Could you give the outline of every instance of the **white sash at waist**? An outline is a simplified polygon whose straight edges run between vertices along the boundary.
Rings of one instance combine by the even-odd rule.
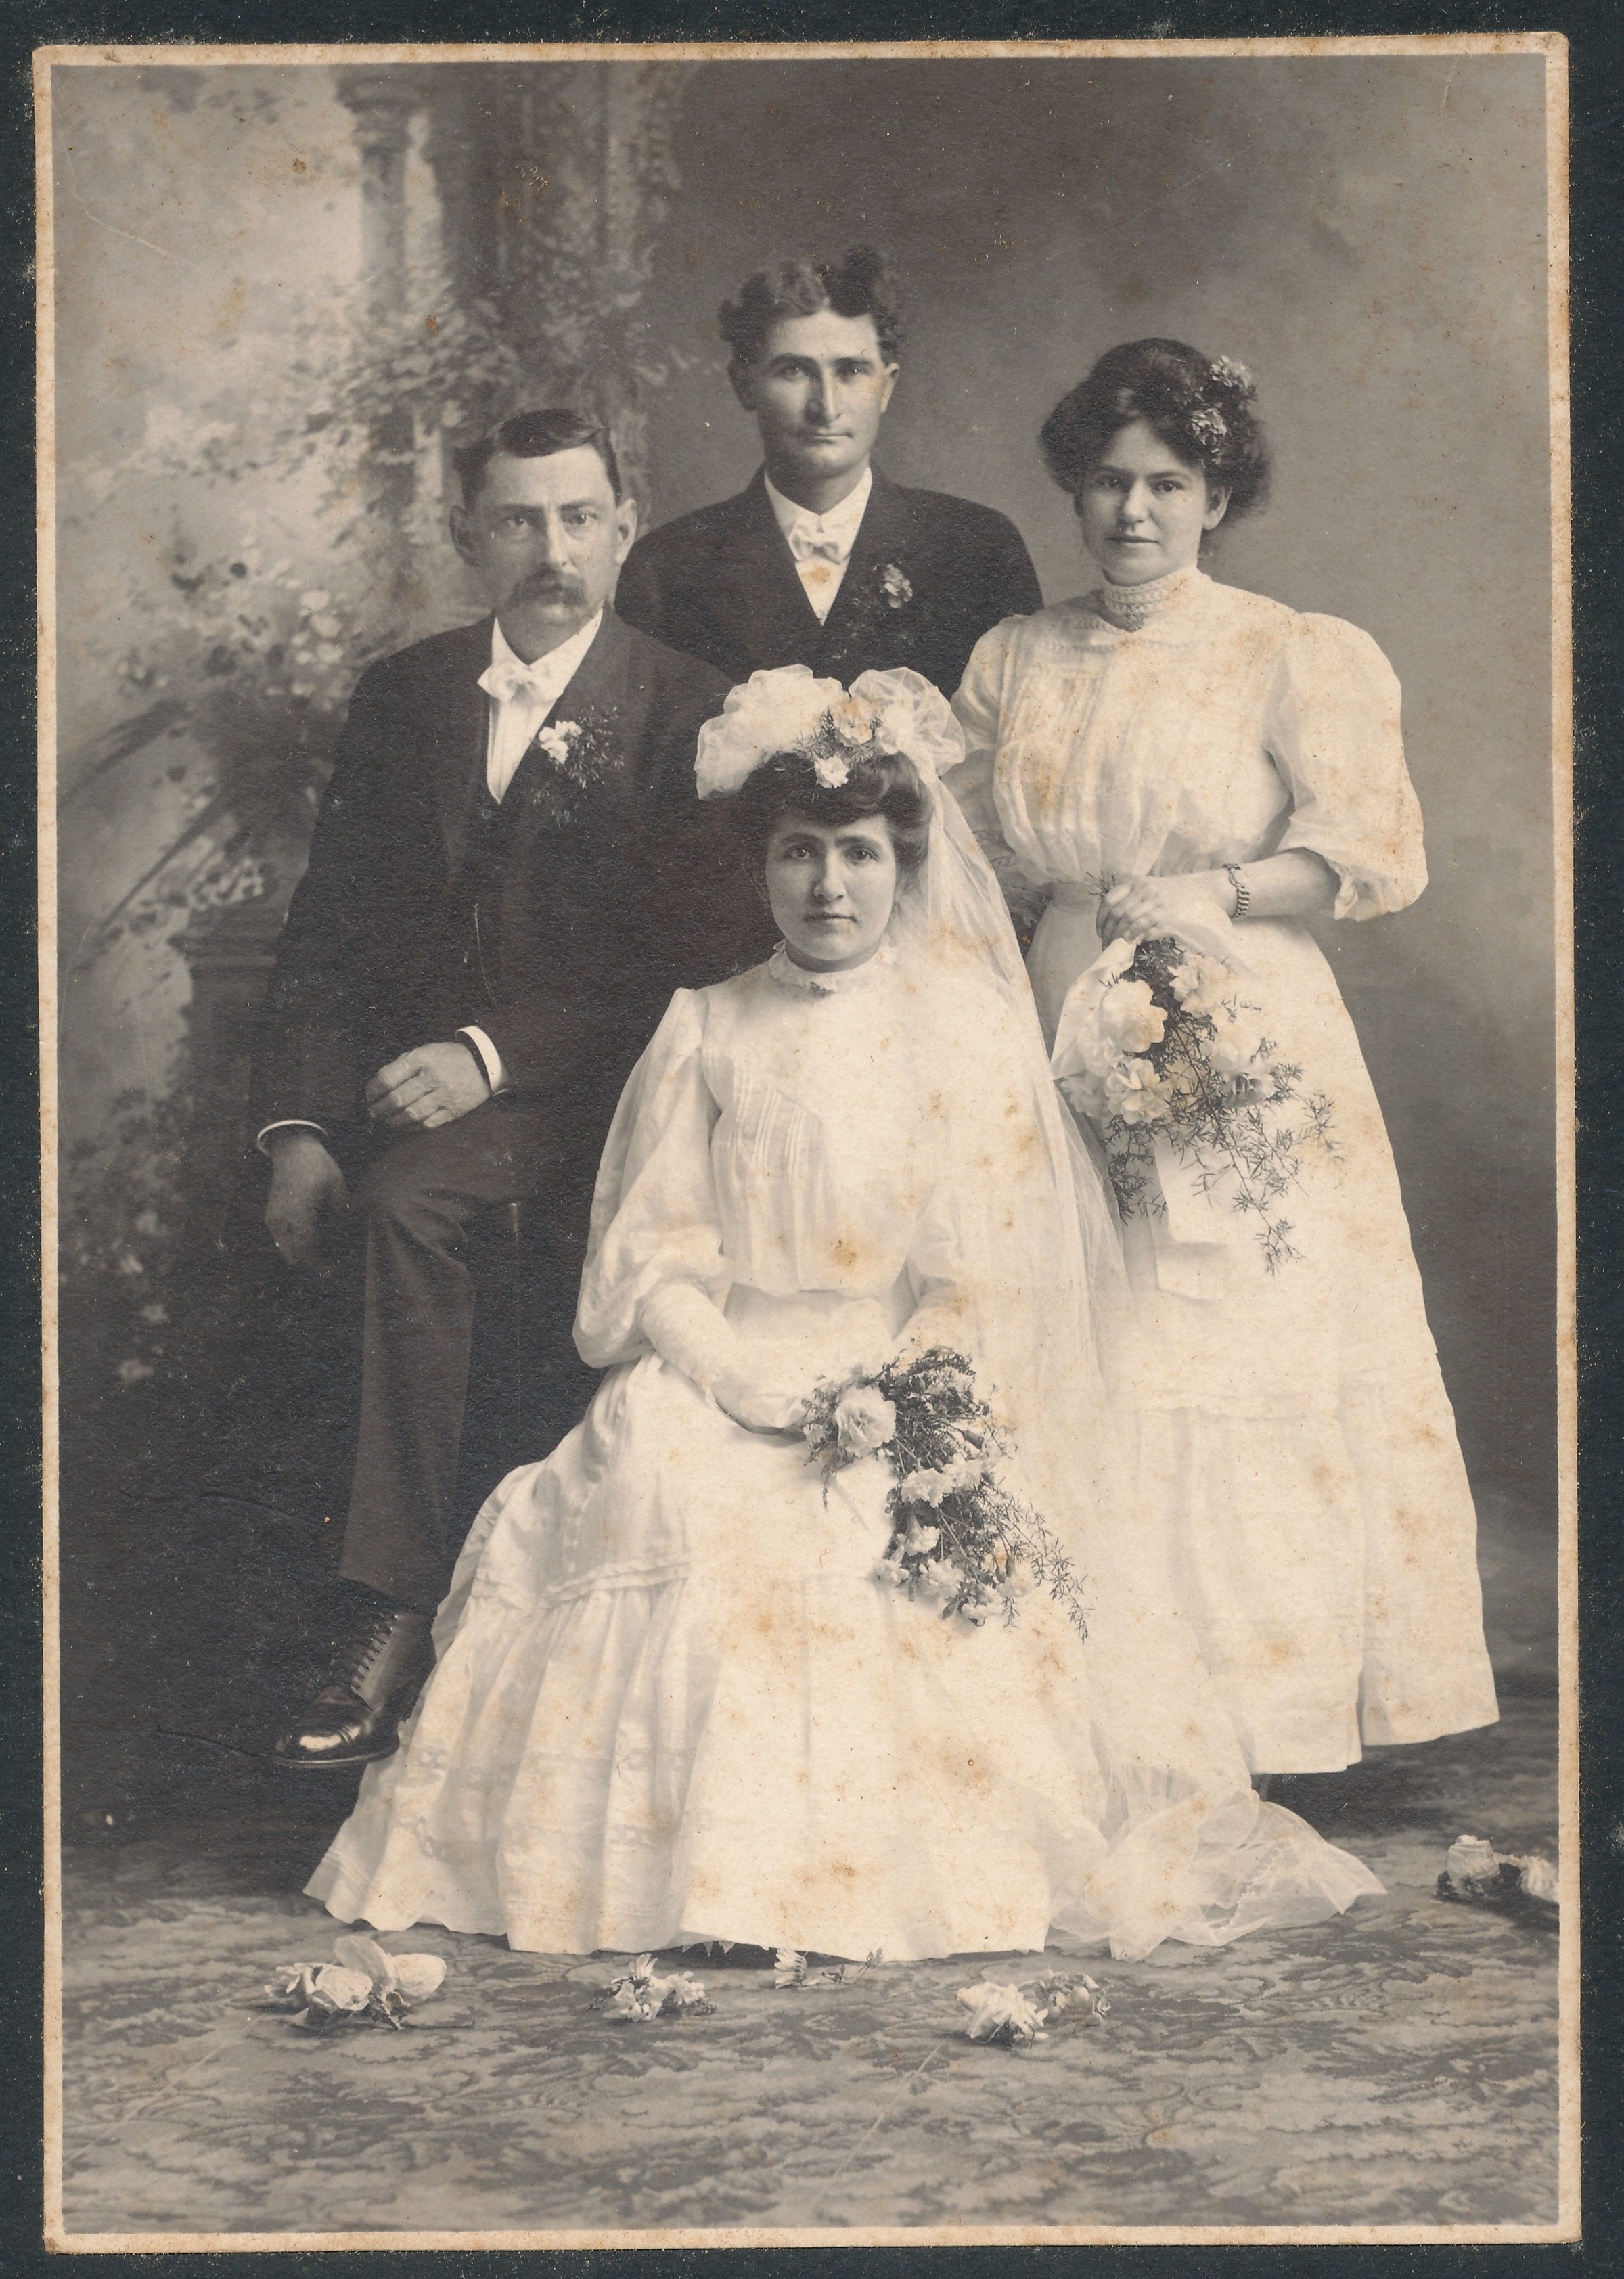
[[[1102,890],[1099,881],[1052,881],[1046,888],[1050,907],[1057,906],[1069,911],[1083,910],[1092,919],[1097,911]]]

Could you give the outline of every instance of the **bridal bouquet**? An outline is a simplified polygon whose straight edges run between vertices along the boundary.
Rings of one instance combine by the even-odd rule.
[[[1243,998],[1241,976],[1230,963],[1168,939],[1113,942],[1074,986],[1061,1011],[1053,1058],[1055,1078],[1072,1106],[1100,1128],[1119,1206],[1125,1216],[1153,1208],[1153,1171],[1160,1175],[1162,1209],[1170,1206],[1173,1173],[1206,1212],[1175,1230],[1184,1239],[1224,1240],[1229,1232],[1212,1212],[1228,1210],[1253,1227],[1271,1274],[1298,1255],[1282,1203],[1300,1179],[1305,1148],[1334,1151],[1329,1097],[1300,1092],[1302,1068],[1282,1061],[1261,1024],[1260,1009]]]
[[[977,1393],[973,1367],[963,1355],[939,1346],[910,1361],[820,1384],[811,1399],[804,1431],[810,1462],[821,1463],[824,1476],[878,1453],[895,1476],[886,1505],[893,1530],[876,1575],[911,1597],[938,1605],[941,1615],[978,1628],[995,1614],[1013,1622],[1020,1598],[1045,1584],[1082,1634],[1087,1636],[1081,1596],[1068,1558],[1038,1515],[1001,1485],[1001,1469],[1015,1451]]]

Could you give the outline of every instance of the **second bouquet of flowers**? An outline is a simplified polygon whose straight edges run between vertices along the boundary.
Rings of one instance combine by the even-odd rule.
[[[938,1608],[942,1616],[978,1629],[995,1615],[1013,1622],[1020,1598],[1045,1585],[1083,1636],[1087,1634],[1080,1588],[1066,1554],[1034,1510],[1007,1490],[1002,1474],[1015,1454],[1012,1441],[977,1390],[974,1369],[964,1354],[938,1346],[908,1361],[892,1360],[878,1370],[821,1384],[812,1396],[804,1429],[810,1461],[821,1464],[825,1475],[877,1454],[895,1476],[887,1503],[892,1531],[876,1577]]]
[[[1303,1070],[1283,1059],[1264,1029],[1260,1009],[1245,997],[1242,973],[1230,962],[1169,939],[1114,941],[1074,984],[1061,1009],[1051,1066],[1062,1093],[1102,1134],[1117,1202],[1124,1216],[1166,1212],[1176,1239],[1214,1242],[1255,1237],[1271,1274],[1298,1256],[1286,1206],[1310,1151],[1335,1152],[1329,1097],[1300,1090]]]

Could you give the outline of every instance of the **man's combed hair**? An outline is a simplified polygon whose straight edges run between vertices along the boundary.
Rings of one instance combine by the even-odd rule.
[[[1179,459],[1200,466],[1209,482],[1229,489],[1228,522],[1260,505],[1268,490],[1270,453],[1254,411],[1255,389],[1246,371],[1226,358],[1211,359],[1180,341],[1153,338],[1116,346],[1101,357],[1087,378],[1061,400],[1043,426],[1039,440],[1051,477],[1075,498],[1123,426],[1143,420]]]
[[[841,263],[801,258],[785,261],[752,274],[742,286],[736,301],[723,303],[717,320],[736,365],[749,366],[761,360],[771,326],[785,319],[816,314],[826,309],[843,318],[871,317],[885,360],[894,363],[900,354],[902,334],[898,284],[883,255],[870,247],[860,247],[848,251]]]
[[[569,408],[551,408],[522,411],[509,418],[493,432],[453,453],[451,461],[460,481],[464,508],[475,505],[492,459],[499,456],[528,458],[544,457],[579,448],[594,449],[602,464],[617,504],[624,496],[620,471],[609,430],[589,417]]]
[[[754,863],[762,862],[770,833],[783,817],[793,813],[834,829],[880,816],[888,825],[900,871],[917,871],[925,860],[931,812],[931,798],[911,761],[902,755],[880,753],[856,761],[844,784],[832,787],[819,782],[812,757],[804,752],[788,751],[773,755],[755,770],[729,802],[730,821]]]

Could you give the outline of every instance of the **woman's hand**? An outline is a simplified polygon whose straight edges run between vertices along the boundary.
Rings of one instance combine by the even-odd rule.
[[[1237,914],[1235,881],[1225,868],[1165,877],[1132,877],[1117,883],[1101,897],[1098,924],[1102,946],[1120,937],[1134,940],[1173,935],[1191,939],[1193,947],[1203,948],[1202,934],[1212,932],[1215,917],[1222,921],[1222,933]],[[1300,919],[1331,914],[1337,900],[1339,875],[1325,859],[1311,849],[1292,848],[1239,867],[1247,898],[1246,916],[1252,919]]]
[[[736,1371],[716,1377],[710,1389],[718,1406],[737,1423],[749,1430],[767,1434],[797,1431],[805,1420],[808,1405],[806,1393]]]
[[[1190,928],[1208,932],[1215,920],[1226,925],[1233,916],[1235,898],[1232,885],[1226,873],[1221,871],[1158,877],[1133,877],[1120,882],[1101,896],[1098,928],[1102,946],[1120,938],[1134,940],[1183,935]]]

